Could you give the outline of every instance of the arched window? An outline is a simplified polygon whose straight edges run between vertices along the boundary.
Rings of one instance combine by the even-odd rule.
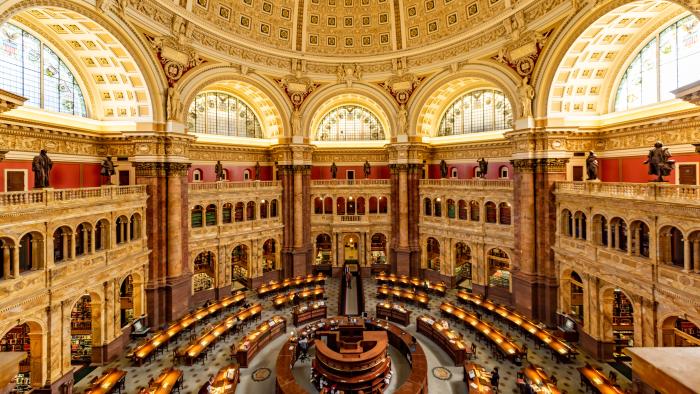
[[[203,207],[199,205],[197,205],[192,209],[191,214],[191,227],[193,228],[197,228],[202,227],[203,223]]]
[[[365,198],[363,197],[358,197],[356,203],[356,209],[357,215],[365,215]]]
[[[447,202],[447,214],[448,218],[453,219],[456,217],[455,207],[455,203],[454,200],[450,199],[448,199]]]
[[[689,15],[672,24],[651,39],[636,55],[623,74],[618,88],[614,106],[614,111],[622,111],[675,98],[671,91],[697,80],[697,66],[700,62],[700,23],[695,16]]]
[[[577,272],[573,271],[571,272],[570,281],[571,315],[579,322],[583,322],[584,316],[583,293],[583,282],[580,276]]]
[[[600,215],[596,215],[593,219],[593,232],[594,240],[597,245],[604,246],[608,246],[608,224],[607,220],[604,216]]]
[[[237,97],[225,92],[204,92],[197,95],[190,106],[188,113],[188,127],[191,132],[200,133],[252,138],[263,138],[262,128],[257,116],[248,104]]]
[[[509,170],[507,166],[501,166],[499,169],[499,177],[503,179],[508,179],[509,177]]]
[[[331,236],[327,234],[319,234],[316,238],[316,252],[314,264],[330,264],[331,262],[332,240]]]
[[[57,229],[56,229],[53,235],[54,245],[54,262],[61,262],[69,259],[71,256],[72,247],[73,247],[71,240],[72,230],[67,226],[63,226]],[[118,221],[123,218],[119,218]]]
[[[76,246],[75,250],[76,252],[76,256],[80,256],[89,253],[90,249],[90,239],[91,225],[87,223],[81,223],[76,229]]]
[[[256,204],[254,201],[250,201],[247,203],[246,212],[246,220],[255,220],[256,218],[256,211],[255,213],[256,208]]]
[[[248,279],[248,250],[247,246],[243,245],[237,245],[232,251],[231,255],[232,271],[232,276],[235,278],[244,279]]]
[[[467,220],[468,216],[467,204],[465,200],[459,200],[458,205],[458,216],[460,220]]]
[[[440,246],[439,241],[431,237],[427,239],[426,253],[427,255],[427,268],[431,270],[440,271]]]
[[[128,218],[124,216],[120,216],[116,221],[116,244],[120,244],[128,242],[127,231],[127,227],[129,223]]]
[[[212,204],[211,204],[206,207],[205,221],[207,226],[217,225],[217,209],[216,205]]]
[[[379,233],[374,233],[371,238],[371,256],[373,264],[387,264],[386,255],[386,235]]]
[[[228,224],[232,223],[232,215],[233,207],[231,203],[225,203],[222,208],[222,223],[224,224]]]
[[[201,182],[203,178],[202,175],[202,171],[199,169],[194,169],[192,173],[192,176],[193,182]]]
[[[345,203],[345,198],[341,197],[338,197],[336,201],[336,214],[339,215],[345,215],[345,210],[346,206]]]
[[[369,202],[369,213],[371,214],[375,214],[378,212],[378,208],[377,199],[376,197],[370,197]]]
[[[497,215],[496,204],[490,201],[485,204],[485,207],[486,223],[497,223]]]
[[[442,207],[441,200],[439,197],[435,199],[433,203],[433,208],[434,216],[437,217],[441,217],[442,215]]]
[[[438,136],[448,136],[508,129],[512,127],[512,109],[509,101],[502,92],[491,89],[482,89],[469,92],[455,100],[446,110],[441,120],[438,131]]]
[[[469,246],[462,242],[458,242],[455,246],[455,275],[458,279],[458,282],[461,281],[460,286],[470,289],[472,288],[472,261],[471,250]]]
[[[571,213],[568,209],[564,209],[561,214],[560,222],[560,226],[561,234],[570,237],[573,235],[573,218]]]
[[[44,44],[41,40],[13,24],[6,23],[0,26],[0,68],[2,72],[0,76],[0,88],[27,98],[26,105],[39,107],[49,111],[64,113],[83,117],[87,116],[84,96],[75,77],[66,64],[54,51]]]
[[[323,117],[317,131],[316,139],[320,141],[350,141],[373,140],[385,140],[383,128],[376,115],[363,107],[352,105],[345,105],[332,110]]]
[[[263,243],[263,272],[268,272],[277,269],[277,265],[276,246],[276,241],[273,239],[269,239]]]
[[[378,199],[378,204],[379,214],[387,214],[388,212],[388,198],[384,196],[380,196]]]
[[[332,214],[333,212],[333,199],[330,197],[326,197],[324,200],[324,209],[323,207],[324,214]]]
[[[250,170],[246,169],[243,173],[243,180],[245,181],[249,181],[250,179]]]
[[[627,251],[627,224],[623,219],[619,218],[613,218],[610,223],[611,229],[611,247],[616,248],[623,251]]]
[[[349,198],[348,196],[346,213],[348,215],[355,215],[356,213],[356,202],[352,196],[350,196]]]
[[[452,167],[451,170],[451,178],[458,178],[458,171],[456,167]]]
[[[270,204],[270,217],[275,218],[273,217],[278,217],[278,201],[275,199],[273,199]]]
[[[503,202],[499,204],[499,223],[503,225],[510,225],[511,223],[511,207],[509,203]]]
[[[320,197],[316,197],[314,200],[314,214],[323,214],[323,201]]]
[[[480,214],[479,209],[480,211],[479,203],[476,201],[472,200],[471,202],[470,200],[470,220],[478,222],[480,219]]]
[[[130,236],[130,240],[133,240],[141,238],[141,216],[137,213],[135,213],[131,216],[130,221],[130,230],[129,234]]]
[[[239,202],[235,204],[234,217],[235,222],[240,222],[244,221],[244,215],[245,205],[243,202]]]
[[[194,261],[194,267],[192,279],[193,281],[193,292],[197,292],[214,288],[214,284],[216,268],[215,259],[215,254],[209,250],[198,254]]]
[[[260,209],[260,219],[266,219],[268,218],[269,202],[265,200],[261,200],[263,201],[260,204],[259,211]]]
[[[487,258],[488,270],[488,284],[492,287],[501,287],[506,289],[510,289],[510,258],[506,252],[497,248],[489,250]]]

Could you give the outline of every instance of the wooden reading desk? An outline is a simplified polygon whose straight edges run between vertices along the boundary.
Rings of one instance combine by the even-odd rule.
[[[128,372],[118,369],[108,369],[99,378],[95,380],[85,392],[87,394],[108,394],[116,391],[120,393],[123,388],[124,390],[125,378]]]
[[[581,384],[591,388],[601,394],[624,394],[623,390],[614,386],[613,384],[603,373],[589,365],[577,369],[579,370],[581,379]]]
[[[396,299],[415,304],[423,307],[428,308],[429,303],[430,299],[426,293],[419,291],[409,291],[404,289],[398,288],[392,288],[386,285],[382,285],[377,288],[377,298],[386,298],[390,296]]]
[[[237,386],[240,381],[240,370],[237,366],[232,364],[221,368],[214,377],[213,381],[209,387],[210,392],[205,391],[207,386],[208,382],[200,389],[200,392],[215,394],[231,394],[235,393]]]
[[[521,387],[521,392],[529,392],[547,394],[561,394],[555,383],[552,382],[549,376],[545,373],[543,369],[535,365],[532,364],[520,370],[519,377],[517,381],[518,386]]]
[[[316,275],[308,275],[305,277],[300,276],[293,278],[287,278],[281,282],[275,281],[271,281],[263,285],[257,289],[257,294],[261,298],[280,291],[284,291],[291,288],[301,287],[315,285],[325,285],[325,276],[321,273]]]
[[[418,332],[428,337],[442,348],[452,359],[456,365],[461,365],[467,357],[471,356],[470,348],[468,348],[467,343],[459,332],[449,328],[446,321],[441,321],[427,315],[422,315],[416,319],[417,329]]]
[[[322,287],[316,287],[316,288],[304,290],[295,291],[273,297],[272,302],[275,308],[282,308],[290,304],[294,305],[301,301],[305,300],[322,299],[325,293],[325,289]]]
[[[277,315],[260,324],[256,329],[241,339],[238,345],[232,346],[231,350],[232,356],[235,356],[240,366],[246,369],[250,362],[256,354],[266,346],[270,342],[279,336],[285,333],[286,329],[286,319],[281,316]]]
[[[378,284],[386,284],[397,285],[401,287],[419,290],[424,290],[440,296],[446,296],[447,286],[444,282],[433,282],[415,277],[411,278],[405,275],[401,275],[380,273],[375,276]]]
[[[404,307],[400,305],[395,303],[385,302],[381,302],[376,304],[376,317],[379,319],[385,319],[407,326],[410,324],[410,319],[411,311]]]
[[[469,394],[481,394],[485,393],[489,394],[494,392],[490,383],[491,373],[487,371],[481,366],[477,364],[469,362],[464,362],[464,381],[466,382],[467,388]]]
[[[146,388],[141,390],[138,394],[168,394],[174,391],[179,391],[183,381],[183,373],[181,370],[173,368],[165,368],[159,377]]]

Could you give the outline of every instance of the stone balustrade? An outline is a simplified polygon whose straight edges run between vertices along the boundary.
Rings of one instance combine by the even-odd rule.
[[[420,180],[420,188],[435,187],[443,187],[452,190],[468,189],[471,190],[507,190],[512,191],[513,187],[513,181],[505,179],[495,179],[497,180],[476,178],[477,179],[424,179]]]
[[[98,204],[111,201],[124,199],[125,197],[130,196],[141,198],[146,196],[146,189],[144,185],[135,185],[131,186],[107,186],[87,188],[57,189],[43,189],[20,192],[6,192],[0,193],[0,214],[8,212],[12,212],[16,213],[19,210],[49,208],[53,207],[71,205],[84,205],[88,202],[91,204]]]
[[[575,194],[579,196],[590,196],[652,201],[673,202],[687,204],[700,204],[700,186],[692,185],[681,185],[658,183],[619,183],[597,182],[557,182],[555,185],[555,194]]]

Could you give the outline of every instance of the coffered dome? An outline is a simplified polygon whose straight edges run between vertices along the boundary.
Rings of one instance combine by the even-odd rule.
[[[468,1],[446,0],[268,0],[196,0],[192,6],[192,12],[239,38],[252,41],[254,45],[315,55],[349,56],[356,60],[358,56],[389,54],[395,55],[395,51],[413,52],[450,44],[458,40],[461,34],[477,27],[483,27],[483,22],[493,16],[505,11],[505,0],[478,0]]]

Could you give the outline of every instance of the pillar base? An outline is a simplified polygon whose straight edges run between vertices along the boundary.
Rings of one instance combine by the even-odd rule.
[[[557,303],[558,281],[554,278],[548,278],[522,272],[523,271],[514,271],[512,277],[512,295],[513,305],[517,311],[523,314],[530,319],[541,321],[550,326],[556,325],[556,311]]]
[[[71,371],[62,376],[51,383],[43,387],[32,390],[32,393],[43,394],[69,394],[73,393],[74,375],[72,370]]]
[[[297,250],[292,253],[292,273],[291,277],[301,276],[305,276],[311,273],[312,269],[311,269],[309,256],[310,256],[309,250]]]
[[[395,258],[392,264],[392,271],[397,275],[404,275],[411,276],[411,252],[407,249],[398,249],[398,248],[394,250]]]
[[[487,286],[478,284],[472,283],[472,293],[484,297],[486,297],[487,290]]]
[[[166,322],[175,321],[190,311],[191,293],[191,274],[185,274],[176,278],[169,278],[165,286],[165,297],[166,305],[165,314]]]
[[[215,299],[216,295],[217,289],[209,289],[207,290],[203,290],[192,294],[190,301],[190,307],[196,308],[204,305],[207,301]]]
[[[579,328],[578,332],[579,334],[579,343],[580,347],[590,355],[599,361],[612,359],[612,355],[614,346],[614,343],[601,341],[589,336],[586,332]]]
[[[98,364],[104,364],[112,361],[121,356],[124,352],[124,350],[129,343],[132,327],[129,325],[122,330],[122,334],[110,343],[100,346],[96,346],[92,348],[92,362]]]
[[[453,288],[456,286],[456,282],[455,277],[451,276],[444,275],[439,272],[433,270],[427,269],[422,269],[423,273],[422,278],[428,280],[432,282],[438,282],[443,281],[449,288]]]

